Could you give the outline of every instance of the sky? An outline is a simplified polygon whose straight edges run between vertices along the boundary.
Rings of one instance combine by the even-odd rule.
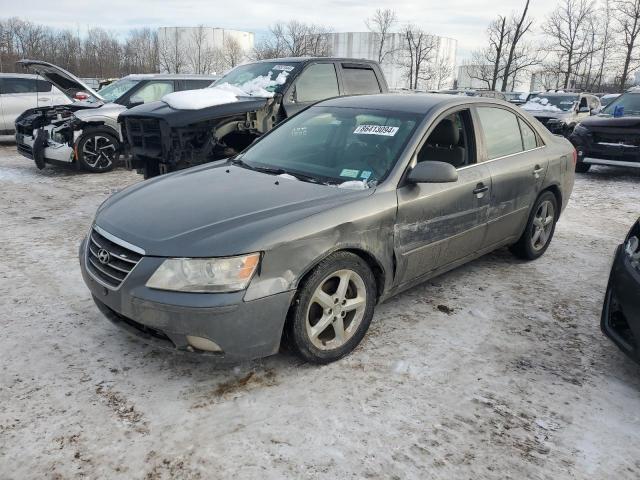
[[[377,8],[390,8],[396,11],[400,24],[411,22],[434,34],[454,38],[458,41],[458,60],[467,56],[472,49],[486,45],[485,34],[488,23],[499,14],[507,15],[522,8],[524,0],[457,0],[441,1],[415,0],[371,1],[365,2],[353,0],[314,0],[310,2],[303,0],[243,0],[234,2],[226,0],[82,0],[29,0],[28,9],[24,9],[24,3],[13,0],[0,0],[0,18],[18,17],[57,28],[69,28],[82,32],[95,25],[122,34],[133,28],[168,26],[196,26],[202,24],[208,26],[243,30],[255,32],[258,39],[266,33],[269,25],[278,22],[292,19],[329,26],[335,31],[367,31],[363,20],[372,15]],[[557,4],[557,0],[532,0],[531,11],[538,26]]]

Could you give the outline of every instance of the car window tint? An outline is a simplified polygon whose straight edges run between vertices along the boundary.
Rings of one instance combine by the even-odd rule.
[[[136,101],[142,101],[145,103],[156,101],[160,99],[165,95],[174,91],[173,82],[169,81],[165,81],[163,82],[150,82],[143,86],[140,90],[133,94],[132,98]]]
[[[518,153],[523,151],[523,144],[517,119],[515,114],[501,108],[485,107],[479,107],[477,111],[483,131],[487,156],[489,160],[512,154]]]
[[[463,110],[450,115],[440,121],[431,132],[429,136],[417,155],[417,162],[430,161],[437,161],[449,163],[455,167],[460,168],[470,164],[470,150],[469,146],[470,132],[465,130],[466,123],[464,116],[469,115],[468,110]]]
[[[301,102],[313,102],[339,95],[338,85],[335,68],[334,64],[314,64],[307,68],[298,79],[296,83],[296,101]]]
[[[347,68],[343,66],[342,70],[346,95],[347,94],[365,94],[380,93],[380,88],[374,70],[370,68]]]
[[[37,92],[43,93],[52,91],[52,84],[44,80],[36,80],[36,86]]]
[[[36,93],[36,79],[20,78],[14,78],[6,77],[2,79],[2,94],[13,94]]]
[[[518,121],[520,128],[522,136],[523,146],[525,151],[533,149],[537,147],[537,138],[535,133],[522,119],[518,118]]]
[[[214,80],[187,80],[181,83],[180,88],[184,90],[188,90],[205,88],[212,84]]]

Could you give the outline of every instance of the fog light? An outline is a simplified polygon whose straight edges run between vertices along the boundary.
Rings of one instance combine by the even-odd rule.
[[[204,351],[213,352],[217,352],[222,353],[222,349],[214,342],[208,339],[202,337],[192,336],[186,336],[187,341],[193,348]]]

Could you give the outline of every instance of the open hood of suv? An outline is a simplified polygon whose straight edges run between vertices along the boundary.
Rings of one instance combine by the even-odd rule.
[[[54,85],[59,89],[73,101],[76,93],[81,91],[87,93],[91,98],[91,103],[104,103],[104,99],[96,92],[78,78],[69,72],[57,66],[44,61],[23,59],[15,62],[24,68],[36,73],[41,76]]]

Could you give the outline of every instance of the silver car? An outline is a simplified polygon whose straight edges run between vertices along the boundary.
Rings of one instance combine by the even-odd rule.
[[[332,362],[353,350],[366,334],[376,304],[408,288],[501,247],[509,245],[516,256],[530,260],[540,257],[550,244],[558,218],[568,202],[574,182],[575,150],[566,139],[552,135],[526,113],[504,101],[467,96],[382,94],[334,98],[309,107],[276,127],[234,158],[164,175],[128,188],[112,196],[99,208],[93,225],[80,250],[81,273],[100,310],[116,324],[163,346],[233,360],[261,357],[276,353],[284,337],[305,360],[320,363]]]
[[[15,133],[14,123],[17,117],[26,110],[38,107],[47,107],[58,105],[70,104],[71,100],[55,86],[37,75],[10,73],[0,73],[0,135],[11,135]]]
[[[26,111],[15,120],[17,150],[24,156],[35,161],[38,168],[43,168],[48,163],[75,163],[79,167],[88,171],[99,173],[108,171],[114,168],[122,151],[122,136],[117,120],[120,113],[134,106],[156,101],[165,95],[177,91],[205,88],[216,80],[217,76],[201,75],[140,74],[126,76],[96,92],[84,82],[66,70],[46,62],[33,60],[20,60],[19,64],[36,72],[64,91],[70,99],[77,98],[79,91],[86,100],[60,107],[39,106]]]

